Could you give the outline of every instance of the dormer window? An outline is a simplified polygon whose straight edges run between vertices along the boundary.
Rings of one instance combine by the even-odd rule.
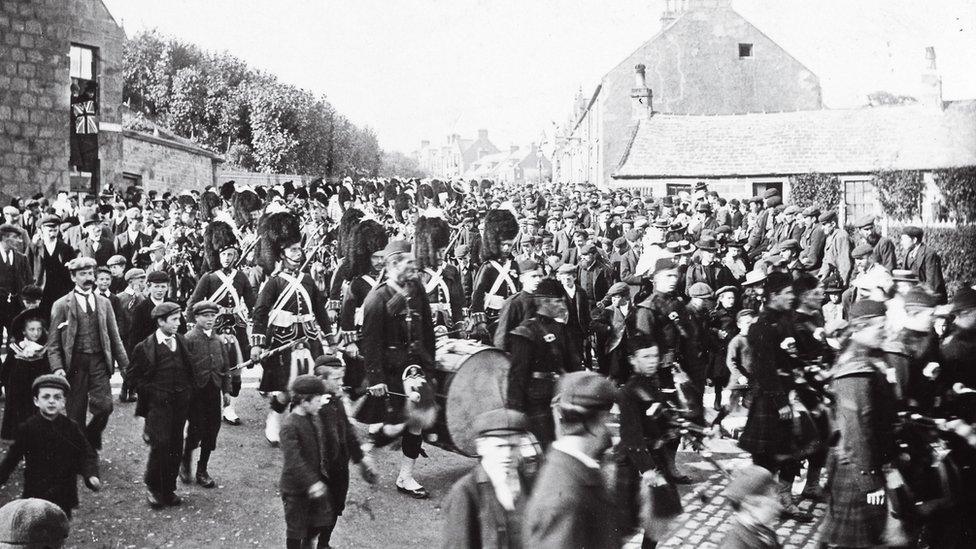
[[[739,58],[751,58],[753,55],[753,43],[738,43],[738,50]]]

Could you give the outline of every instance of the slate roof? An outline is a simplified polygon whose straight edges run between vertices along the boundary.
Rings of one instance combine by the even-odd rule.
[[[713,177],[812,173],[862,173],[880,170],[927,169],[976,166],[976,100],[948,102],[943,110],[925,105],[890,106],[841,110],[822,110],[713,116],[696,116],[656,114],[642,121],[612,177],[620,179],[675,177]]]

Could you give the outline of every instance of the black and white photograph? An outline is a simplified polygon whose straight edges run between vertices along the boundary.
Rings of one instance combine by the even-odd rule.
[[[976,538],[976,1],[954,0],[0,0],[0,548],[753,549],[972,549]]]

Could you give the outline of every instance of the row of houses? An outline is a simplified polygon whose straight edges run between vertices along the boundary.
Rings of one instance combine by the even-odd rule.
[[[684,0],[666,3],[661,31],[608,72],[590,96],[578,94],[569,121],[558,130],[553,141],[553,178],[564,181],[594,183],[605,188],[629,188],[658,196],[678,193],[703,180],[727,197],[749,197],[775,186],[788,198],[791,176],[814,173],[835,174],[840,180],[844,203],[841,214],[849,216],[878,208],[871,175],[882,170],[922,170],[927,185],[924,212],[933,212],[939,197],[931,176],[935,170],[976,166],[976,101],[943,101],[934,47],[919,51],[920,78],[917,97],[896,104],[847,109],[824,108],[819,77],[731,7],[730,0]]]

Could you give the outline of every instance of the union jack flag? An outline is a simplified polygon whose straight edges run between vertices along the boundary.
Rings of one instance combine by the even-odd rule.
[[[88,100],[83,102],[72,104],[72,111],[75,117],[75,129],[77,134],[98,134],[98,126],[96,116],[96,107],[95,102]]]

